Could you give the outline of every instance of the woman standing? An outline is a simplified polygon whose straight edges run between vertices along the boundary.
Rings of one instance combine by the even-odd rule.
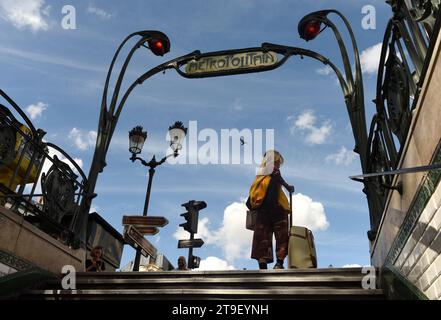
[[[273,269],[284,269],[283,264],[288,252],[288,215],[290,212],[290,208],[288,200],[282,190],[283,185],[290,193],[294,192],[294,186],[289,185],[285,182],[280,173],[280,168],[283,164],[284,160],[280,153],[274,150],[270,150],[265,153],[261,166],[251,187],[247,205],[251,209],[257,211],[256,221],[254,231],[251,258],[258,260],[260,269],[267,269],[267,264],[274,262],[273,253],[272,238],[274,233],[276,241],[276,263]]]

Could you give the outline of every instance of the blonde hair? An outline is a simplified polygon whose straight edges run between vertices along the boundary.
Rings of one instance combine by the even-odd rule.
[[[279,162],[281,167],[282,166],[284,162],[284,158],[283,157],[278,151],[274,150],[268,150],[264,155],[260,166],[258,171],[258,175],[268,175],[272,174],[274,167],[275,162]]]

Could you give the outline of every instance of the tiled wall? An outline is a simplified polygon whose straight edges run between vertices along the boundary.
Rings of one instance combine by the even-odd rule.
[[[394,264],[395,267],[413,284],[430,299],[441,299],[441,202],[441,185],[438,185],[436,191],[432,196],[423,211],[415,227]]]
[[[5,276],[12,273],[18,271],[9,266],[0,262],[0,277]]]

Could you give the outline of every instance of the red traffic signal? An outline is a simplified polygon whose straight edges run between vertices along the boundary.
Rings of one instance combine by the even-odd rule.
[[[321,32],[321,22],[317,20],[304,20],[299,23],[298,31],[301,38],[307,41],[312,40]]]
[[[148,42],[148,46],[152,53],[158,56],[162,56],[170,51],[170,43],[165,39],[149,39]]]

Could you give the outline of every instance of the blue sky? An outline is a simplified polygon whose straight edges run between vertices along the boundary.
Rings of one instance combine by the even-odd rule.
[[[315,10],[334,8],[345,14],[354,28],[363,63],[367,120],[373,116],[376,78],[376,65],[385,26],[391,14],[390,7],[381,1],[347,0],[297,1],[100,1],[0,0],[0,87],[33,117],[34,125],[47,131],[46,140],[59,145],[80,161],[87,175],[93,150],[103,86],[108,66],[117,47],[124,37],[132,32],[146,29],[161,30],[171,38],[171,51],[166,57],[157,57],[144,50],[138,50],[127,72],[125,85],[147,70],[167,60],[198,49],[204,52],[258,46],[264,41],[307,48],[323,54],[341,67],[338,48],[330,30],[326,30],[314,41],[306,43],[297,35],[297,24],[303,15]],[[305,223],[314,230],[320,267],[369,264],[369,247],[366,232],[369,228],[367,203],[360,184],[350,181],[347,177],[361,172],[358,159],[352,152],[354,142],[341,90],[334,76],[317,61],[294,57],[280,69],[264,73],[194,80],[182,78],[173,71],[157,75],[136,89],[127,101],[114,135],[107,159],[108,165],[100,176],[96,190],[98,196],[93,203],[94,208],[118,230],[122,232],[121,218],[125,214],[141,214],[147,182],[145,167],[130,162],[127,147],[129,130],[136,125],[142,125],[150,133],[142,154],[146,158],[163,156],[168,145],[165,139],[168,126],[178,119],[184,122],[197,121],[199,129],[211,128],[220,133],[220,129],[275,129],[275,147],[286,157],[282,173],[286,180],[296,187],[297,222]],[[195,252],[203,259],[206,267],[256,268],[256,263],[249,258],[250,232],[243,227],[244,212],[242,202],[254,177],[254,165],[177,165],[165,164],[157,170],[154,180],[149,215],[164,215],[170,222],[157,236],[149,238],[175,265],[178,256],[188,251],[177,249],[178,224],[183,222],[181,204],[191,199],[207,201],[208,206],[201,214],[200,232],[206,244]],[[66,30],[61,27],[63,5],[73,5],[76,10],[76,30]],[[376,7],[376,30],[362,29],[362,8],[365,4]],[[134,250],[125,246],[122,267],[134,257]],[[334,20],[344,30],[335,15]]]

